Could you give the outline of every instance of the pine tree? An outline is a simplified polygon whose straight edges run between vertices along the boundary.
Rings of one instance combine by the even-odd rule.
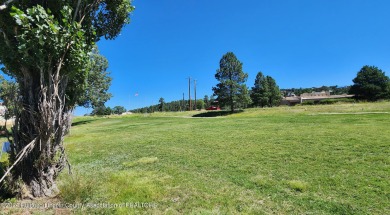
[[[272,77],[268,76],[266,78],[268,85],[268,93],[269,91],[268,98],[268,106],[273,107],[273,106],[277,106],[280,104],[281,98],[281,93],[279,88],[275,81]]]
[[[373,66],[364,66],[357,74],[357,75],[353,80],[354,84],[350,90],[350,94],[354,94],[356,99],[362,100],[375,101],[382,99],[386,99],[390,98],[390,81],[389,77],[385,75],[383,71],[377,67]]]
[[[248,75],[242,71],[242,64],[236,57],[233,52],[228,52],[221,58],[220,63],[220,67],[217,71],[215,77],[220,83],[213,87],[214,95],[216,95],[218,101],[221,106],[230,106],[231,112],[234,112],[235,107],[245,107],[250,101],[247,86],[245,85]]]
[[[256,77],[254,87],[252,87],[251,95],[250,95],[253,102],[253,105],[256,106],[264,107],[268,105],[269,101],[269,89],[268,85],[269,85],[266,78],[262,73],[263,72],[258,72],[257,76]]]

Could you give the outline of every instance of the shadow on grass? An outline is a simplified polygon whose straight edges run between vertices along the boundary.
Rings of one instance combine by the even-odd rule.
[[[86,120],[76,121],[78,122],[73,122],[71,126],[73,127],[76,126],[81,125],[88,124],[96,120],[97,119],[84,119]]]
[[[234,114],[243,112],[243,110],[237,110],[233,112],[229,111],[210,111],[206,112],[193,115],[192,117],[213,117],[226,116]]]

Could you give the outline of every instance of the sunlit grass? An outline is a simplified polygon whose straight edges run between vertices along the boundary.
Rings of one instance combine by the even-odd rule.
[[[112,213],[125,214],[134,213],[157,214],[311,214],[386,214],[390,209],[390,118],[390,102],[370,103],[285,107],[258,109],[248,109],[241,113],[211,118],[191,118],[196,112],[140,114],[118,117],[85,117],[76,118],[71,134],[66,138],[66,149],[77,176],[61,175],[60,180],[64,201],[74,198],[76,202],[96,202],[123,203],[148,202],[156,203],[156,207],[142,208],[129,208],[123,207],[106,210],[78,209],[75,213]]]

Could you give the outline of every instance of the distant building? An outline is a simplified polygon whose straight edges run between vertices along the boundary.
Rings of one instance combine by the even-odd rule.
[[[318,101],[328,99],[332,99],[351,98],[355,96],[353,95],[344,94],[340,95],[331,95],[330,91],[314,92],[314,91],[311,93],[304,93],[299,96],[295,96],[297,95],[293,94],[294,93],[288,94],[292,96],[287,96],[282,99],[281,104],[282,105],[288,105],[292,106],[298,104],[300,104],[306,101]]]
[[[0,117],[4,117],[6,111],[6,107],[4,106],[2,102],[0,102]]]

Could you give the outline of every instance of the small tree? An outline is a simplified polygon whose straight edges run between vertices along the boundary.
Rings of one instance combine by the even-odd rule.
[[[231,112],[234,112],[235,107],[240,106],[244,106],[250,102],[247,86],[245,85],[248,75],[242,71],[242,64],[236,57],[233,52],[228,52],[221,58],[220,63],[220,67],[215,74],[215,78],[220,82],[216,86],[212,88],[216,96],[218,101],[221,106],[230,106]]]
[[[373,66],[369,66],[365,65],[357,74],[357,76],[353,79],[354,85],[352,85],[350,90],[350,94],[354,94],[356,99],[363,100],[372,101],[376,101],[380,99],[386,99],[390,98],[390,82],[389,77],[386,76],[384,72],[377,67]]]
[[[159,107],[158,107],[160,112],[164,111],[164,108],[165,102],[164,98],[161,97],[159,100]]]
[[[205,103],[203,100],[200,99],[196,101],[196,108],[199,110],[204,109]]]
[[[118,114],[119,115],[127,111],[126,110],[123,106],[115,106],[112,110],[114,114]]]

